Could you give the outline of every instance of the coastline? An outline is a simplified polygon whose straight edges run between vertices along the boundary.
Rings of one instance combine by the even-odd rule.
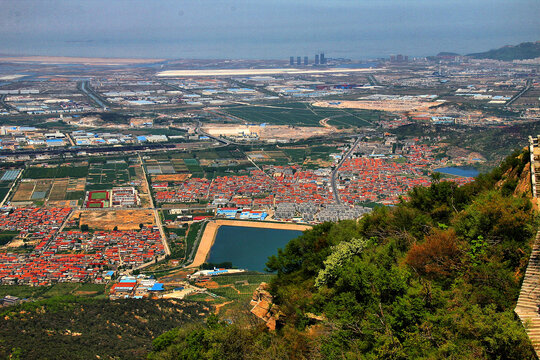
[[[364,72],[373,72],[380,71],[380,68],[322,68],[318,69],[276,68],[267,68],[265,69],[220,69],[212,70],[208,69],[196,70],[191,69],[181,70],[166,70],[156,74],[157,77],[174,77],[197,76],[245,76],[264,75],[287,74],[308,74],[331,73],[341,73]]]
[[[304,225],[289,223],[283,223],[261,222],[237,220],[210,220],[207,224],[198,247],[193,262],[187,267],[198,267],[204,263],[208,257],[211,249],[215,241],[219,227],[224,226],[231,226],[274,229],[287,230],[296,230],[303,231],[311,229],[312,225]]]

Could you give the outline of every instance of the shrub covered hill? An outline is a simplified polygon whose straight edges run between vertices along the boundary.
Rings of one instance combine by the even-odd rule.
[[[510,45],[505,46],[497,49],[493,49],[485,52],[469,54],[466,56],[472,57],[478,59],[490,59],[506,61],[532,59],[540,57],[540,40],[535,42],[525,42],[514,46]]]
[[[152,339],[165,331],[190,323],[200,321],[207,317],[209,308],[195,302],[176,302],[164,300],[127,299],[114,301],[103,299],[68,295],[58,296],[8,307],[0,308],[0,359],[63,359],[67,360],[108,359],[143,359],[151,349]]]
[[[264,325],[238,321],[231,324],[212,317],[203,325],[176,329],[155,339],[150,359],[534,359],[534,351],[522,325],[513,312],[536,230],[536,224],[530,197],[528,153],[516,152],[489,174],[480,175],[475,182],[460,188],[435,176],[430,187],[414,189],[400,204],[392,208],[380,207],[359,221],[346,221],[318,225],[290,243],[267,263],[268,269],[278,273],[270,284],[275,304],[280,309],[279,326],[276,331],[267,331]]]

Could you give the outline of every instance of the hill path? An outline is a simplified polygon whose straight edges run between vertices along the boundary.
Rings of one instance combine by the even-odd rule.
[[[516,306],[515,312],[522,322],[538,357],[540,358],[540,295],[540,230],[536,236],[525,274]],[[533,196],[533,201],[537,201],[538,194],[540,189],[539,178],[540,173],[536,173],[540,170],[540,152],[538,138],[529,137],[530,162],[531,172],[531,181]]]
[[[522,285],[515,311],[523,323],[527,333],[532,343],[538,357],[540,357],[540,316],[539,312],[540,296],[540,232],[538,232],[535,241]]]

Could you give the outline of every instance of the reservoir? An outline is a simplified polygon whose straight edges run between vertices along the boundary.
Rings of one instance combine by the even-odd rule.
[[[219,227],[215,240],[210,252],[207,262],[214,263],[220,263],[228,261],[232,262],[234,267],[254,271],[264,271],[265,265],[269,256],[277,254],[277,248],[284,248],[289,241],[301,235],[303,231],[245,227],[237,226],[228,226],[224,225]]]
[[[454,175],[464,177],[475,177],[480,174],[479,173],[475,168],[469,167],[445,167],[443,168],[435,169],[434,172],[438,172],[440,173]]]

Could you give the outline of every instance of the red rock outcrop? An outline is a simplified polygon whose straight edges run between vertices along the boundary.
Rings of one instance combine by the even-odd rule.
[[[254,292],[252,299],[250,303],[253,307],[251,313],[257,317],[265,322],[267,327],[271,330],[275,330],[277,323],[279,319],[283,314],[279,311],[279,306],[273,303],[273,296],[269,292],[269,285],[263,282],[259,286]]]

